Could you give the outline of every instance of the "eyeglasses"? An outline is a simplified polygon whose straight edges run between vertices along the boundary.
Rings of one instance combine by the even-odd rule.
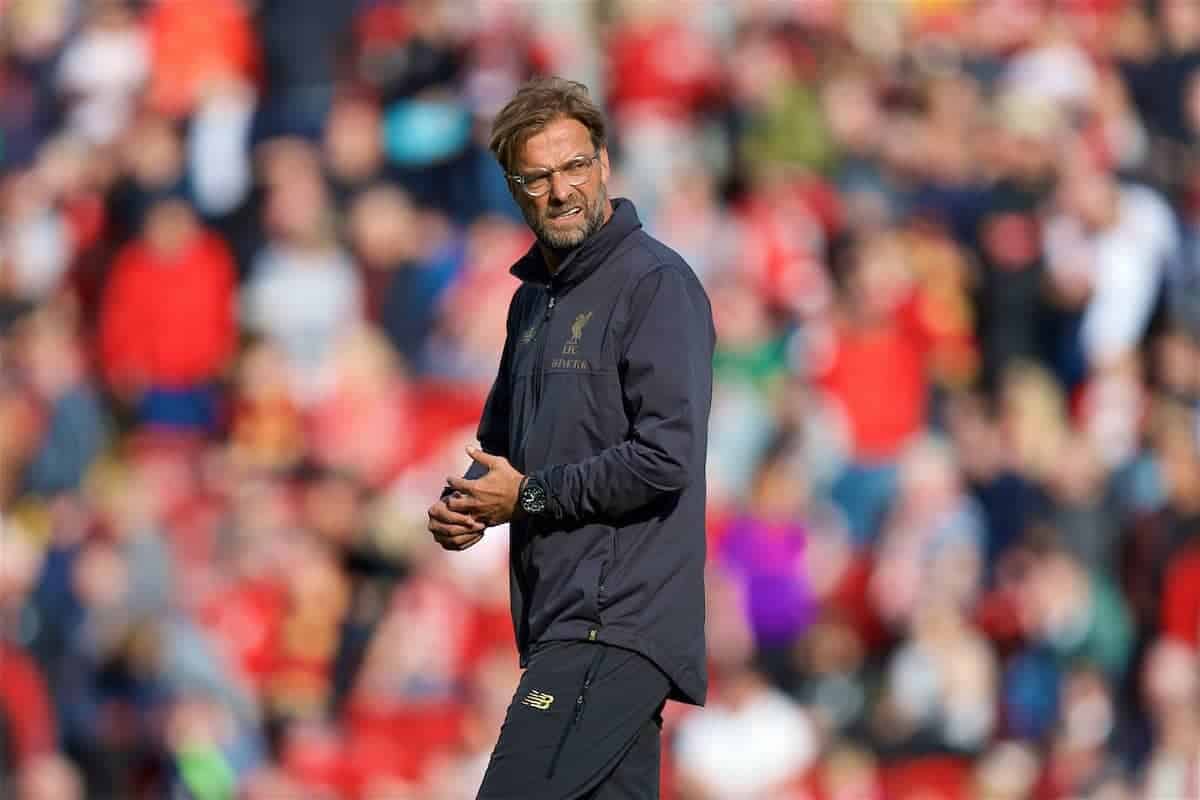
[[[551,188],[553,174],[560,172],[565,175],[569,184],[574,187],[587,182],[591,173],[591,164],[600,156],[598,151],[589,157],[579,156],[569,161],[565,165],[548,171],[544,170],[526,175],[510,174],[506,176],[515,183],[521,186],[528,196],[535,198],[545,195]]]

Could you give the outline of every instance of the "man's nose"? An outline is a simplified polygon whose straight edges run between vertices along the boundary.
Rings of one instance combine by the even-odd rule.
[[[555,172],[550,175],[551,185],[551,193],[555,201],[560,202],[565,202],[570,196],[574,188],[570,183],[566,175],[560,172]]]

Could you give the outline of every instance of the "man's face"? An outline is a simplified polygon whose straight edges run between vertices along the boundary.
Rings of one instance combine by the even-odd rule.
[[[610,212],[606,187],[609,171],[607,151],[602,147],[596,160],[589,162],[586,180],[574,187],[566,174],[557,171],[550,176],[550,189],[539,197],[530,197],[521,185],[511,184],[513,194],[529,226],[544,245],[559,250],[575,248],[604,225]],[[527,178],[543,175],[549,170],[565,167],[575,159],[592,157],[596,152],[586,127],[574,118],[559,118],[529,138],[517,156],[512,172]]]
[[[187,204],[178,200],[167,200],[152,208],[147,217],[145,225],[145,237],[153,248],[163,255],[172,256],[177,253],[191,241],[197,230],[195,216]]]

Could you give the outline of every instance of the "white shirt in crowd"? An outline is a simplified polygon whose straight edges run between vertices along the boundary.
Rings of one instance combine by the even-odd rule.
[[[120,29],[87,29],[67,47],[62,57],[57,77],[59,90],[75,100],[68,113],[69,124],[73,130],[94,144],[108,144],[126,127],[136,105],[136,92],[149,77],[151,65],[149,47],[141,30],[134,26]]]
[[[1178,232],[1170,209],[1157,192],[1142,186],[1126,185],[1119,188],[1119,209],[1115,223],[1103,231],[1090,232],[1073,216],[1062,214],[1051,219],[1046,231],[1046,249],[1051,273],[1084,269],[1092,294],[1085,307],[1081,333],[1083,349],[1091,365],[1109,364],[1136,348],[1146,329],[1154,309],[1166,264],[1180,245]]]
[[[347,256],[339,249],[307,251],[275,243],[262,252],[255,262],[250,281],[244,290],[243,305],[246,325],[252,330],[265,336],[284,352],[293,371],[301,397],[313,399],[321,393],[323,376],[327,371],[330,358],[342,337],[352,331],[363,315],[363,289],[360,278]]]
[[[714,704],[690,714],[680,721],[676,743],[677,762],[681,773],[695,779],[720,800],[767,800],[787,782],[803,772],[816,757],[816,736],[809,718],[800,707],[779,691],[764,686],[739,705]]]

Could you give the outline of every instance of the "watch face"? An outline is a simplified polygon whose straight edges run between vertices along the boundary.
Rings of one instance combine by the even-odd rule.
[[[521,502],[523,510],[527,513],[534,514],[538,514],[545,510],[545,493],[542,487],[535,484],[533,485],[527,485],[522,494]]]

